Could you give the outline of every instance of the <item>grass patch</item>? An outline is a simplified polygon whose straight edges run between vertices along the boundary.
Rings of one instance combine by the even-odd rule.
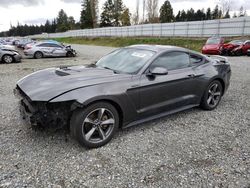
[[[123,38],[103,37],[92,38],[78,37],[69,37],[67,38],[56,38],[57,41],[65,43],[74,44],[75,44],[96,45],[101,46],[122,47],[137,44],[151,44],[166,45],[170,45],[184,47],[193,50],[197,51],[201,51],[202,46],[203,46],[206,41],[206,39],[202,38],[148,38],[140,37],[136,38],[132,37],[128,38]]]

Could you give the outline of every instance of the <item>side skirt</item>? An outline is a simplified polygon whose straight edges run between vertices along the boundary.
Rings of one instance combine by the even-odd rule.
[[[122,125],[122,129],[123,129],[133,126],[147,122],[153,120],[158,119],[165,116],[173,114],[179,112],[195,107],[199,106],[201,104],[196,104],[192,105],[189,105],[179,108],[169,111],[165,112],[155,115],[142,119],[132,122],[123,126]]]

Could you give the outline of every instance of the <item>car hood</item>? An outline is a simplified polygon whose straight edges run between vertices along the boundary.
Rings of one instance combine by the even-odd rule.
[[[215,50],[213,49],[217,50],[217,48],[221,45],[217,44],[209,44],[208,46],[208,44],[204,46],[204,49],[211,50]]]
[[[79,88],[88,87],[96,85],[101,84],[112,82],[118,82],[125,79],[131,78],[131,75],[125,74],[115,74],[112,70],[108,70],[103,68],[92,68],[84,66],[72,66],[74,67],[51,68],[39,71],[31,74],[23,78],[17,82],[17,87],[29,97],[33,101],[49,101],[54,98],[60,95],[65,93]]]

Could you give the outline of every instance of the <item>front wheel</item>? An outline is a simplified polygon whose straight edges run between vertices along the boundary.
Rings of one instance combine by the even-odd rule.
[[[9,63],[13,63],[14,62],[14,58],[10,55],[4,55],[2,59],[3,62],[9,64]]]
[[[201,105],[200,105],[203,109],[207,110],[211,110],[215,109],[218,105],[221,99],[223,90],[222,85],[219,81],[215,80],[216,81],[211,82],[205,92],[203,96],[201,101]]]
[[[69,51],[66,53],[66,57],[74,57],[74,56],[73,52]]]
[[[71,119],[70,126],[70,130],[73,137],[82,145],[89,148],[94,148],[102,146],[109,142],[112,138],[117,130],[119,126],[119,116],[117,111],[115,107],[109,103],[103,102],[100,102],[92,104],[84,109],[79,109],[74,112]]]

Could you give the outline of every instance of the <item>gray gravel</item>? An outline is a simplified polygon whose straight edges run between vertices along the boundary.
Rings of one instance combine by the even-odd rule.
[[[0,156],[0,187],[250,187],[250,62],[250,57],[236,57],[230,58],[233,73],[230,87],[217,109],[213,111],[206,111],[196,108],[124,130],[120,131],[110,143],[101,148],[89,150],[83,148],[66,133],[62,130],[56,131],[44,131],[34,130],[28,125],[20,121],[17,105],[17,99],[13,96],[12,91],[17,80],[34,71],[48,67],[71,64],[81,64],[98,59],[102,55],[109,52],[112,48],[102,47],[73,45],[79,51],[79,57],[71,59],[62,58],[58,59],[46,59],[38,60],[24,59],[22,64],[0,65],[0,145],[1,149]]]

